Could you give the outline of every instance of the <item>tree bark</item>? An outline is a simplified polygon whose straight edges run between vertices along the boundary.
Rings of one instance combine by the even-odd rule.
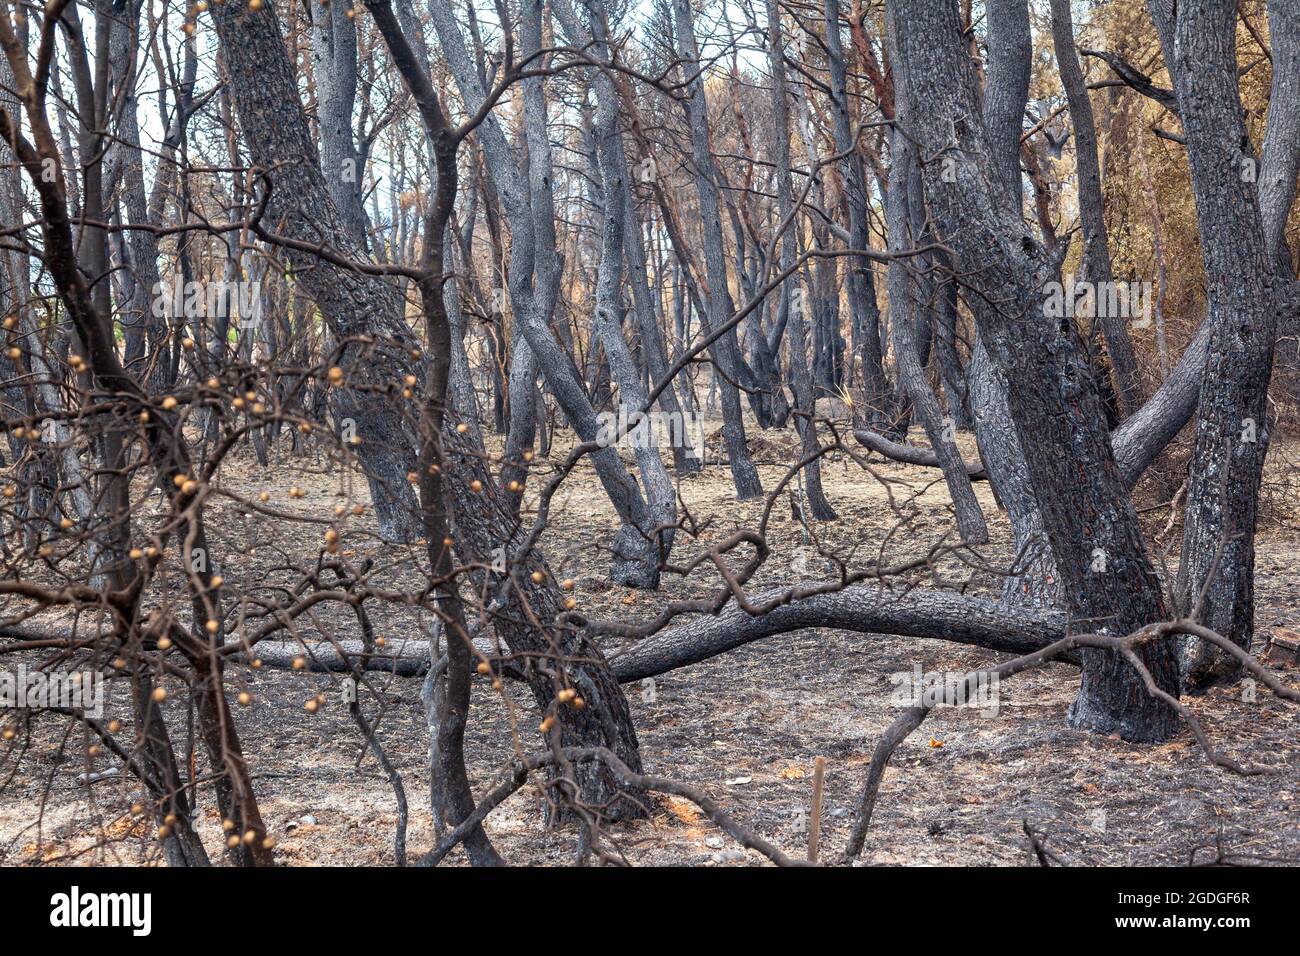
[[[1166,617],[1159,584],[1144,549],[1137,518],[1116,470],[1098,394],[1075,334],[1045,317],[1044,300],[1053,269],[1043,249],[1026,230],[1018,209],[998,200],[988,143],[976,106],[973,67],[963,45],[956,0],[894,0],[891,6],[905,88],[915,109],[915,134],[922,155],[937,158],[925,167],[925,191],[938,233],[951,245],[958,270],[966,279],[982,342],[1006,378],[1009,413],[1020,436],[1035,436],[1021,446],[1065,592],[1072,628],[1125,634]],[[1080,693],[1070,712],[1073,725],[1144,741],[1164,740],[1178,727],[1174,710],[1150,697],[1134,671],[1115,653],[1090,650],[1084,656]],[[1179,687],[1173,649],[1166,642],[1143,645],[1141,654],[1159,687],[1176,696]]]
[[[682,103],[690,129],[693,171],[699,202],[708,287],[707,314],[701,317],[706,323],[706,334],[730,321],[735,311],[728,283],[715,170],[709,140],[708,104],[702,74],[703,62],[700,58],[694,31],[694,16],[689,0],[673,0],[676,45],[688,78]],[[762,495],[762,485],[748,450],[738,388],[740,359],[735,329],[731,329],[720,336],[709,351],[723,378],[719,383],[724,417],[724,436],[737,497],[742,501]]]
[[[1184,609],[1199,608],[1202,623],[1248,649],[1253,631],[1254,538],[1260,478],[1269,443],[1268,392],[1274,346],[1284,295],[1274,271],[1275,256],[1270,255],[1253,175],[1255,157],[1251,154],[1239,97],[1235,38],[1236,4],[1230,0],[1207,0],[1199,4],[1181,4],[1176,12],[1174,79],[1186,136],[1208,292],[1209,336],[1206,365],[1200,392],[1177,590]],[[1239,665],[1224,653],[1202,651],[1191,641],[1185,643],[1181,669],[1188,684],[1198,687],[1236,671]]]
[[[403,300],[392,285],[334,265],[309,252],[291,247],[284,252],[296,279],[321,310],[337,340],[347,341],[338,364],[345,372],[347,386],[337,389],[335,411],[340,420],[353,419],[360,442],[357,452],[369,485],[381,536],[389,541],[414,541],[421,536],[418,501],[406,477],[416,465],[412,439],[392,405],[401,382],[396,370],[410,367],[418,342],[403,319]],[[364,260],[364,253],[351,238],[330,196],[297,94],[297,87],[283,44],[278,16],[271,3],[254,12],[232,4],[214,4],[210,10],[228,67],[240,124],[253,164],[265,172],[272,188],[267,210],[268,225],[282,235],[314,245],[324,240],[340,252]]]

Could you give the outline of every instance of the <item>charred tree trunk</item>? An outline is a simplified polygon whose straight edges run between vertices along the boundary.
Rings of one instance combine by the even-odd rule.
[[[913,243],[910,234],[909,178],[915,157],[909,142],[911,119],[909,102],[896,98],[896,125],[892,135],[889,191],[886,199],[889,249],[900,256],[890,262],[888,283],[891,329],[899,378],[915,413],[922,425],[941,466],[953,504],[962,541],[969,544],[982,544],[988,541],[988,530],[964,462],[955,443],[955,429],[945,425],[940,408],[926,377],[917,342],[917,315],[909,267],[902,255]]]
[[[790,166],[788,89],[785,70],[783,34],[777,0],[767,0],[768,42],[769,68],[772,72],[775,157],[780,225],[785,231],[780,238],[780,267],[784,272],[795,264],[795,214]],[[815,416],[815,397],[808,362],[806,309],[801,302],[791,303],[790,286],[798,284],[796,274],[783,285],[780,307],[786,318],[789,335],[789,372],[795,400],[795,426],[801,440],[801,454],[810,459],[819,449]],[[804,469],[804,487],[812,517],[818,520],[835,520],[837,516],[822,487],[820,458],[813,458]]]
[[[1080,222],[1083,235],[1083,255],[1082,278],[1099,289],[1113,282],[1112,266],[1105,221],[1096,129],[1090,99],[1077,55],[1069,0],[1051,0],[1052,31],[1058,67],[1068,100],[1074,135],[1077,167]],[[1126,418],[1140,406],[1142,399],[1140,375],[1123,314],[1115,314],[1104,304],[1113,298],[1099,291],[1093,296],[1094,308],[1093,321],[1100,325],[1114,376],[1120,416]]]
[[[1206,366],[1200,392],[1177,593],[1186,608],[1199,608],[1202,623],[1248,649],[1253,631],[1254,538],[1260,477],[1269,444],[1268,389],[1280,309],[1285,299],[1267,244],[1254,179],[1255,158],[1251,153],[1239,97],[1235,35],[1236,5],[1232,0],[1207,0],[1198,4],[1181,4],[1176,13],[1174,80],[1187,142],[1208,291],[1209,335]],[[1186,682],[1197,687],[1237,670],[1235,659],[1187,644],[1182,664]]]
[[[987,138],[976,107],[973,68],[963,43],[956,0],[894,0],[891,6],[906,94],[916,109],[914,126],[922,155],[933,158],[925,168],[926,195],[939,234],[951,245],[959,273],[966,278],[982,341],[1007,379],[1009,412],[1020,436],[1035,437],[1021,446],[1065,592],[1072,629],[1122,635],[1167,617],[1159,584],[1145,551],[1136,515],[1116,470],[1099,398],[1076,335],[1045,316],[1044,301],[1053,270],[1044,250],[1027,231],[1018,209],[998,200]],[[1178,727],[1175,712],[1149,695],[1133,669],[1115,653],[1090,650],[1084,654],[1082,682],[1070,716],[1073,725],[1144,741],[1164,740]],[[1139,653],[1159,686],[1175,696],[1179,688],[1173,648],[1165,642],[1142,645]]]
[[[411,366],[419,344],[403,320],[402,299],[393,286],[331,263],[303,248],[291,247],[284,252],[297,280],[322,311],[343,351],[337,364],[345,371],[345,386],[336,390],[335,413],[341,419],[352,419],[361,442],[356,452],[368,480],[381,536],[390,541],[414,541],[421,536],[418,501],[406,477],[415,467],[414,445],[394,404],[401,380],[397,370]],[[257,11],[220,3],[211,12],[229,70],[240,125],[254,165],[270,172],[266,222],[271,229],[310,248],[325,238],[336,251],[364,260],[364,253],[351,238],[330,196],[297,94],[297,88],[284,47],[277,13],[270,4]]]
[[[705,334],[730,322],[735,311],[728,285],[717,184],[709,139],[708,108],[694,28],[694,15],[688,0],[673,0],[673,14],[677,49],[689,79],[682,102],[690,129],[695,182],[699,200],[708,289]],[[724,435],[733,479],[739,500],[754,498],[762,495],[762,485],[748,450],[738,386],[741,360],[735,329],[729,329],[714,342],[710,353],[723,379],[719,382],[724,420]]]

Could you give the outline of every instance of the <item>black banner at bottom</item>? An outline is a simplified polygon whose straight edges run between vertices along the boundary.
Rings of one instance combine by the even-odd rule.
[[[589,939],[590,930],[608,929],[616,940],[671,930],[668,920],[687,919],[693,944],[711,940],[732,944],[750,937],[770,945],[773,931],[807,935],[841,926],[926,933],[962,927],[1083,937],[1198,933],[1220,938],[1259,929],[1294,933],[1295,868],[1073,869],[1055,868],[959,869],[823,869],[784,873],[771,869],[661,869],[607,870],[331,869],[209,870],[32,868],[0,870],[0,907],[9,931],[82,943],[100,939],[133,949],[228,938],[346,947],[371,944],[393,932],[427,933],[429,921],[455,920],[462,930],[478,925],[487,936],[555,931]]]

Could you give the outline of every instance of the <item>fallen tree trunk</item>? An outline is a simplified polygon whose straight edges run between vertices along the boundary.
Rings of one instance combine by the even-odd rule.
[[[717,617],[704,617],[681,624],[610,656],[610,665],[619,682],[625,683],[654,676],[707,659],[765,637],[813,627],[939,639],[1017,654],[1030,653],[1066,635],[1066,616],[1025,610],[1012,613],[993,601],[945,592],[924,591],[896,592],[875,587],[852,586],[840,591],[815,595],[787,603],[757,618],[731,603]],[[781,592],[754,596],[756,604]]]
[[[871,586],[850,586],[840,591],[818,594],[792,601],[756,618],[732,602],[718,616],[700,616],[609,655],[609,666],[620,683],[633,682],[694,664],[767,637],[813,628],[830,628],[864,633],[938,639],[1014,654],[1031,653],[1067,635],[1065,615],[1027,609],[1011,611],[994,601],[942,591],[893,591]],[[307,670],[345,672],[354,669],[389,672],[399,676],[420,676],[428,670],[429,648],[426,639],[399,640],[379,650],[367,650],[360,641],[323,642],[307,645],[263,640],[256,645],[256,656],[268,667],[291,667],[295,659],[303,658]],[[475,640],[476,649],[489,658],[498,652],[489,640]],[[784,592],[777,590],[752,596],[752,603],[762,604]]]

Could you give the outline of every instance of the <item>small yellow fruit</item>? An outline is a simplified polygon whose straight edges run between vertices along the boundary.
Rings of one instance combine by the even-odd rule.
[[[344,372],[340,367],[334,366],[329,369],[327,374],[329,381],[333,384],[338,384],[342,382],[344,377]]]
[[[173,478],[174,485],[179,488],[188,480],[188,476],[183,473],[177,473]]]
[[[193,350],[195,346],[195,342],[192,338],[186,337],[181,340],[182,347],[187,350]],[[194,31],[194,24],[188,22],[185,27],[187,33],[191,35]]]
[[[172,646],[173,642],[168,636],[162,636],[157,642],[157,647],[161,650],[167,650]]]
[[[543,734],[547,733],[554,727],[556,722],[554,717],[551,715],[547,715],[539,726],[539,732]]]
[[[575,599],[571,597],[565,599],[564,604],[565,610],[573,610],[578,605]]]
[[[164,687],[156,687],[151,694],[152,699],[156,702],[161,702],[165,700],[168,695]]]
[[[171,410],[177,406],[177,400],[172,396],[166,396],[162,403],[162,407],[166,410]]]
[[[561,583],[561,589],[568,591],[572,591],[576,585],[572,578],[566,578]]]
[[[122,657],[118,657],[113,660],[112,665],[116,670],[121,670],[125,668],[127,662]]]
[[[246,691],[244,691],[239,693],[237,698],[238,702],[241,706],[249,706],[252,701],[252,696]]]
[[[293,659],[292,664],[293,669],[297,670],[301,670],[305,668],[307,663],[306,658],[302,656],[298,656]]]
[[[314,698],[310,698],[304,705],[305,709],[310,713],[315,713],[319,707],[319,702]]]
[[[545,579],[543,571],[537,570],[530,575],[532,581],[537,584],[543,583]]]
[[[270,494],[265,491],[261,491],[258,496],[258,500],[263,503],[270,501]]]
[[[227,818],[228,819],[223,820],[222,827],[223,831],[228,833],[232,831],[237,827],[234,821]]]
[[[478,493],[482,491],[483,486],[481,481],[477,479],[473,479],[470,484],[470,488],[473,492]]]
[[[262,848],[269,850],[274,848],[276,844],[276,840],[272,837],[268,836],[262,842]]]
[[[227,838],[226,844],[227,843],[228,848],[234,849],[239,846],[241,841],[239,835],[232,835]]]
[[[572,688],[563,688],[557,695],[557,700],[562,703],[566,703],[572,700],[576,697],[576,691]]]
[[[250,663],[250,667],[256,670],[261,669],[263,665],[263,661],[259,658],[254,658]]]
[[[466,433],[469,429],[467,423],[461,423],[456,426],[456,431],[461,434]]]
[[[490,673],[490,665],[485,661],[480,661],[478,664],[476,669],[479,674],[485,675]]]
[[[199,488],[198,482],[191,480],[187,480],[181,487],[182,494],[189,496],[195,494]]]
[[[115,733],[119,732],[122,726],[121,721],[117,719],[113,719],[108,722],[107,728],[110,733]]]

